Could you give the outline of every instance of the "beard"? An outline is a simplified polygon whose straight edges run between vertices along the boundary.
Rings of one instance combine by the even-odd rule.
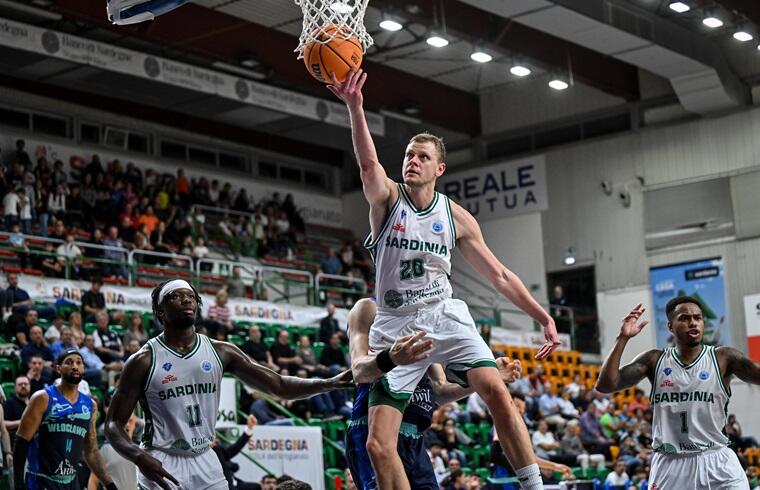
[[[75,385],[77,385],[81,382],[83,378],[83,374],[77,374],[75,375],[71,373],[62,374],[61,376],[64,382]]]

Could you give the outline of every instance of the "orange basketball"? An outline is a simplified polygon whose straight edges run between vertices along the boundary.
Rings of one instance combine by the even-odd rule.
[[[330,41],[323,43],[312,41],[305,46],[303,52],[303,58],[307,69],[312,76],[323,83],[332,83],[329,73],[334,73],[339,82],[344,82],[351,70],[358,70],[362,63],[363,55],[361,45],[356,37],[352,36],[348,40],[337,37]],[[323,41],[328,39],[334,33],[345,27],[333,25],[327,25],[319,35],[319,39]]]

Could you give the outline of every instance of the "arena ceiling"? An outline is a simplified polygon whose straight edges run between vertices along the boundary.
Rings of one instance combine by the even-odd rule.
[[[737,50],[727,30],[741,23],[760,25],[760,6],[753,0],[690,1],[693,10],[681,16],[669,9],[667,0],[371,0],[364,23],[376,41],[365,58],[365,69],[372,75],[365,97],[368,108],[415,117],[454,141],[465,145],[469,138],[481,134],[479,93],[513,84],[544,83],[552,76],[594,88],[628,102],[641,99],[640,69],[670,81],[683,105],[692,112],[703,113],[749,104],[749,86],[756,81],[760,68],[756,41],[749,49]],[[118,45],[204,66],[220,61],[238,67],[244,63],[268,78],[268,83],[331,99],[332,95],[311,78],[293,53],[301,27],[301,10],[290,0],[197,0],[152,22],[129,26],[111,26],[106,20],[104,7],[92,7],[103,0],[32,0],[32,4],[62,16],[57,20],[38,18],[35,23]],[[98,72],[95,68],[62,66],[59,60],[36,60],[33,66],[11,66],[13,57],[5,56],[4,72],[20,79],[94,92],[103,97],[130,98],[141,104],[317,144],[335,147],[339,128],[316,128],[317,123],[253,107],[231,107],[231,103],[147,83],[136,90],[134,81]],[[718,9],[727,21],[723,29],[707,31],[699,25],[698,18],[707,8]],[[449,45],[441,49],[431,48],[425,41],[431,31],[441,32],[444,24]],[[379,143],[395,146],[409,133],[408,129],[391,127],[388,136]],[[377,24],[388,15],[400,21],[405,28],[394,33],[381,30]],[[493,61],[480,65],[469,58],[476,47],[493,55]],[[516,64],[529,66],[533,73],[523,78],[515,77],[508,70]],[[13,3],[30,3],[22,0],[0,0],[0,12]]]

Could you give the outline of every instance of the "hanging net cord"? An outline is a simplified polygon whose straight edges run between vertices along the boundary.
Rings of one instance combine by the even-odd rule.
[[[366,31],[363,20],[369,0],[295,0],[296,5],[301,7],[303,15],[303,25],[298,47],[294,50],[298,53],[298,59],[302,58],[304,49],[307,44],[314,42],[325,44],[336,38],[341,39],[349,39],[355,36],[358,40],[364,53],[373,43],[373,39]]]

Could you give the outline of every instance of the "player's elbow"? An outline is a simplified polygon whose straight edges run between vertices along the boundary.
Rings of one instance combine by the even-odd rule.
[[[375,376],[371,369],[367,369],[366,362],[354,361],[351,365],[351,371],[355,382],[361,384],[367,383],[371,383],[377,380],[379,376]]]
[[[595,384],[595,390],[601,393],[607,394],[615,391],[614,384],[608,380],[600,377]]]

